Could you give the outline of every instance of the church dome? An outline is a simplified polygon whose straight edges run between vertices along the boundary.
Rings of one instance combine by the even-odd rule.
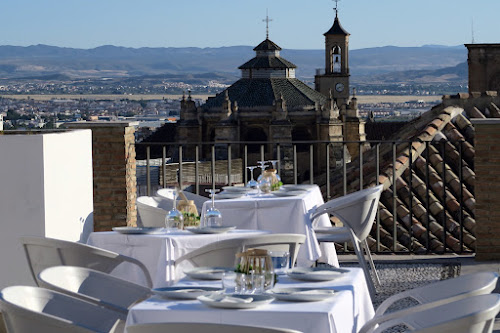
[[[334,22],[334,23],[330,29],[330,30],[323,34],[326,36],[327,35],[339,35],[348,36],[350,35],[341,25],[339,20],[337,16],[336,15]]]

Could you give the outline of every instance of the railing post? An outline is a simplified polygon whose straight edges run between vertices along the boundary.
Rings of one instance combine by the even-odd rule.
[[[325,151],[326,159],[326,197],[327,201],[330,200],[331,196],[331,192],[330,175],[330,158],[329,154],[330,148],[330,144],[328,143],[326,143],[326,153]]]
[[[232,165],[231,164],[231,155],[232,157],[231,150],[231,144],[228,144],[227,148],[228,152],[227,169],[228,167],[228,185],[232,185],[231,172]]]
[[[178,184],[181,190],[182,190],[183,174],[183,147],[181,144],[179,147],[179,175]]]
[[[377,207],[376,224],[376,244],[377,252],[381,252],[380,243],[380,206]],[[376,156],[375,160],[376,168],[376,186],[380,185],[379,181],[380,171],[380,143],[376,143]]]
[[[299,183],[297,181],[297,149],[296,145],[293,145],[293,159],[294,177],[294,184],[295,184]]]
[[[215,189],[215,179],[216,172],[215,168],[216,168],[215,162],[216,164],[215,155],[215,144],[213,144],[211,148],[212,152],[211,151],[212,155],[212,188]]]
[[[358,150],[359,148],[359,167],[360,171],[359,176],[359,183],[360,181],[359,188],[361,190],[363,190],[363,181],[364,183],[363,175],[364,177],[363,170],[363,157],[362,144],[360,141],[358,144],[359,145]]]
[[[146,173],[147,191],[147,196],[151,196],[151,185],[150,166],[150,146],[147,146],[146,151]]]
[[[195,193],[198,194],[199,194],[199,147],[197,144],[195,147]]]
[[[314,184],[314,147],[312,143],[310,146],[310,184]]]
[[[397,197],[396,174],[396,157],[397,151],[395,142],[392,142],[392,159],[393,171],[392,169],[393,177],[392,181],[393,193],[393,252],[396,253],[397,243]]]
[[[162,149],[162,176],[163,180],[162,184],[163,186],[161,187],[165,188],[167,183],[166,178],[166,146],[163,146]],[[148,147],[149,149],[149,146]]]

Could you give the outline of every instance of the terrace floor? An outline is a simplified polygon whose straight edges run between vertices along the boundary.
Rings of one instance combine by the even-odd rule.
[[[373,255],[375,262],[395,262],[421,264],[426,263],[430,264],[443,263],[455,263],[460,264],[460,275],[464,275],[484,271],[490,271],[500,273],[500,261],[476,261],[473,255],[455,255],[451,254],[449,255]],[[356,261],[356,255],[345,255],[339,254],[339,260],[340,264],[349,262]],[[500,333],[500,314],[498,314],[495,324],[493,332]],[[500,279],[493,293],[500,293]]]

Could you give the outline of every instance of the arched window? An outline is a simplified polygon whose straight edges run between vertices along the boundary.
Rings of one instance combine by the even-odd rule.
[[[336,45],[332,48],[331,53],[331,69],[333,73],[341,73],[342,66],[341,65],[341,48],[337,45]]]

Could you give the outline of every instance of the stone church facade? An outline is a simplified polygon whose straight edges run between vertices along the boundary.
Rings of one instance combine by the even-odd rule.
[[[177,125],[177,142],[184,144],[203,142],[271,142],[266,147],[266,159],[277,159],[277,143],[280,145],[280,159],[286,163],[292,159],[293,152],[291,141],[321,141],[325,142],[354,141],[365,140],[364,123],[359,119],[356,98],[350,98],[348,55],[348,44],[349,34],[342,27],[336,14],[333,25],[325,34],[325,72],[315,75],[315,90],[295,77],[296,65],[280,56],[281,48],[267,37],[264,41],[254,48],[255,57],[240,66],[241,78],[225,90],[213,97],[209,97],[205,104],[197,106],[190,96],[181,100],[180,120]],[[326,159],[326,150],[316,146],[314,153],[315,159],[315,168],[323,169]],[[341,159],[341,145],[331,145],[332,164]],[[232,158],[243,157],[243,145],[238,145],[231,149]],[[356,143],[347,145],[350,155],[357,155],[360,146]],[[216,150],[217,159],[227,158],[227,149]],[[188,158],[193,157],[194,150],[184,149],[184,156]],[[211,152],[203,148],[200,158],[208,158]],[[298,145],[300,151],[308,152],[309,147]],[[254,145],[249,151],[257,154],[258,145]]]

